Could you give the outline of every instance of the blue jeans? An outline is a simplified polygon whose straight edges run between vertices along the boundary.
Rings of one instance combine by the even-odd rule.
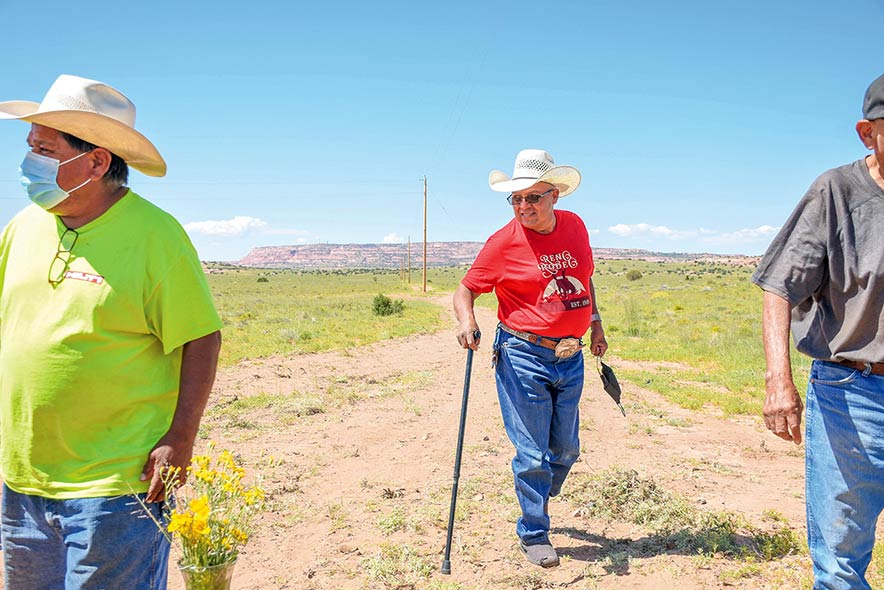
[[[877,519],[884,508],[884,376],[876,376],[828,362],[813,361],[807,395],[806,442],[806,483],[808,542],[814,570],[814,590],[858,590],[871,588],[864,576],[871,559]]]
[[[525,341],[498,329],[493,348],[497,351],[496,380],[499,400],[505,429],[516,451],[512,464],[516,493],[522,512],[517,524],[516,531],[522,542],[528,545],[547,542],[550,523],[545,507],[548,498],[558,495],[566,477],[579,455],[579,415],[578,406],[584,381],[584,365],[582,351],[566,359],[556,358],[552,350]]]
[[[17,493],[4,484],[2,503],[2,546],[6,590],[160,590],[166,588],[169,543],[133,496],[57,500]],[[149,504],[149,509],[162,523],[161,504]]]

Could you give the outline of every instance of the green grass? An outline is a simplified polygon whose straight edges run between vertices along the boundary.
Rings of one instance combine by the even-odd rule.
[[[362,560],[362,565],[371,588],[378,588],[378,584],[383,588],[413,588],[418,584],[427,581],[436,568],[435,556],[424,556],[407,546],[387,544],[382,544],[377,553],[373,556]]]
[[[759,414],[763,403],[764,357],[761,336],[761,291],[748,280],[753,268],[701,262],[614,261],[597,261],[594,280],[612,356],[645,363],[641,369],[615,366],[619,378],[658,392],[684,408],[717,407],[726,414]],[[221,366],[227,366],[248,358],[346,349],[386,339],[453,328],[455,320],[432,300],[436,297],[449,297],[463,276],[465,268],[439,268],[428,271],[428,293],[421,292],[421,273],[414,273],[411,285],[401,279],[398,271],[368,270],[300,272],[296,271],[243,269],[208,275],[224,324]],[[378,294],[405,302],[403,312],[387,316],[374,315],[371,305]],[[803,391],[809,368],[809,360],[793,351],[796,386]],[[478,298],[477,307],[496,308],[496,297],[492,293]],[[639,271],[641,279],[628,280],[628,271]],[[490,334],[494,326],[482,326]]]
[[[328,517],[331,523],[330,528],[332,532],[350,527],[348,520],[348,515],[344,506],[340,503],[330,504],[328,511]]]
[[[388,535],[397,531],[406,530],[409,525],[405,511],[402,507],[395,507],[388,513],[381,516],[377,519],[377,523],[378,527],[384,534]]]
[[[262,392],[252,396],[238,398],[225,405],[217,404],[210,409],[210,415],[225,418],[232,418],[260,410],[269,410],[280,418],[290,415],[301,416],[322,413],[325,406],[324,402],[318,397],[294,391],[290,394],[270,394]]]
[[[432,332],[450,324],[440,308],[428,299],[440,292],[421,293],[419,284],[409,285],[401,280],[397,271],[330,271],[300,272],[277,270],[243,269],[208,275],[209,281],[223,324],[223,343],[220,362],[222,366],[232,365],[241,360],[277,354],[292,354],[343,349],[412,334]],[[374,315],[372,308],[374,299],[379,294],[405,301],[402,313],[385,316]],[[432,276],[439,285],[429,283],[433,289],[441,288],[443,293],[453,291],[456,269],[439,269]],[[259,277],[267,282],[258,282]]]
[[[765,363],[761,335],[762,292],[749,281],[753,268],[700,262],[690,263],[664,263],[633,261],[598,261],[594,281],[611,353],[624,359],[648,362],[648,367],[642,370],[622,369],[616,372],[627,380],[662,394],[670,400],[686,408],[697,408],[706,405],[716,406],[728,414],[758,414],[762,407]],[[793,351],[796,384],[801,391],[809,369],[809,359]],[[630,280],[625,275],[631,270],[641,271],[642,279]],[[653,363],[668,362],[660,367]]]

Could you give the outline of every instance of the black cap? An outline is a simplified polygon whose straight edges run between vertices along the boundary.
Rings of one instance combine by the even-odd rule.
[[[884,118],[884,74],[872,82],[866,91],[863,106],[863,118],[869,120],[880,119]]]

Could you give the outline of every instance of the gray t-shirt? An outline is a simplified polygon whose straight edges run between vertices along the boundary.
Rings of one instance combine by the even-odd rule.
[[[815,181],[769,247],[751,280],[760,287],[788,299],[793,306],[791,326],[796,349],[815,359],[884,362],[884,192],[871,177],[865,161],[861,160],[826,172]]]

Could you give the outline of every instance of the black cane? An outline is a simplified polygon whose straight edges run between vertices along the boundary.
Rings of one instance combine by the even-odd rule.
[[[450,555],[455,513],[463,443],[467,411],[473,350],[468,347],[464,381],[463,394],[456,452],[447,535],[444,557],[441,568],[441,573],[447,575],[451,573],[450,560]],[[474,340],[478,340],[482,336],[478,330],[474,332]]]

